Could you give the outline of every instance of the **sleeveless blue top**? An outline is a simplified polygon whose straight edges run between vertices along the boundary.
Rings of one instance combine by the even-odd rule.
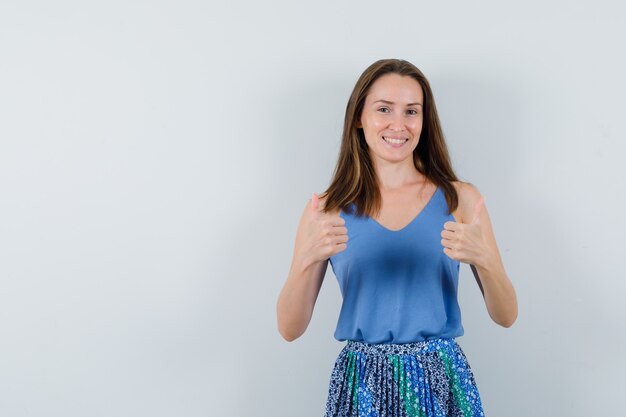
[[[447,213],[448,207],[443,191],[438,186],[432,197],[423,209],[406,227],[397,231],[387,229],[369,216],[358,217],[352,203],[352,215],[341,209],[340,215],[345,221],[348,236],[347,249],[330,257],[330,263],[338,281],[343,300],[334,338],[340,341],[355,340],[370,343],[408,343],[441,337],[454,338],[464,334],[457,297],[458,279],[460,262],[449,257],[443,251],[441,232],[446,221],[455,221],[453,216]]]

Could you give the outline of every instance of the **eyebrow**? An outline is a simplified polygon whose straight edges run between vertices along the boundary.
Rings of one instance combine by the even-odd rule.
[[[374,102],[375,103],[381,102],[383,103],[392,105],[395,104],[394,102],[386,100],[381,99]],[[408,103],[407,106],[412,106],[417,105],[422,106],[422,104],[418,102],[414,103]]]

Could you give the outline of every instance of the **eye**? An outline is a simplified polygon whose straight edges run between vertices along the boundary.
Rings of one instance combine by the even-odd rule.
[[[418,111],[413,109],[411,109],[407,111],[409,114],[413,115],[417,115],[418,113]]]
[[[385,107],[382,107],[377,110],[380,112],[381,112],[385,113],[390,111],[389,108]]]

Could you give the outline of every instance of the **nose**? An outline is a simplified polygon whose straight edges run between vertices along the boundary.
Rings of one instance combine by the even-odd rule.
[[[390,129],[400,131],[404,130],[405,125],[405,121],[404,116],[401,112],[396,112],[391,118],[389,126]]]

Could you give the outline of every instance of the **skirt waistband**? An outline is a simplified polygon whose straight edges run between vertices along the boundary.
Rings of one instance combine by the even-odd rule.
[[[362,341],[348,340],[344,348],[345,350],[367,354],[379,355],[400,354],[415,354],[431,352],[436,350],[457,348],[458,344],[454,338],[437,338],[428,340],[406,343],[369,343]]]
[[[449,416],[484,417],[481,399],[472,370],[461,348],[454,339],[435,338],[430,340],[400,344],[372,344],[361,341],[348,340],[335,362],[330,380],[325,417],[374,416],[399,417],[414,416]]]

